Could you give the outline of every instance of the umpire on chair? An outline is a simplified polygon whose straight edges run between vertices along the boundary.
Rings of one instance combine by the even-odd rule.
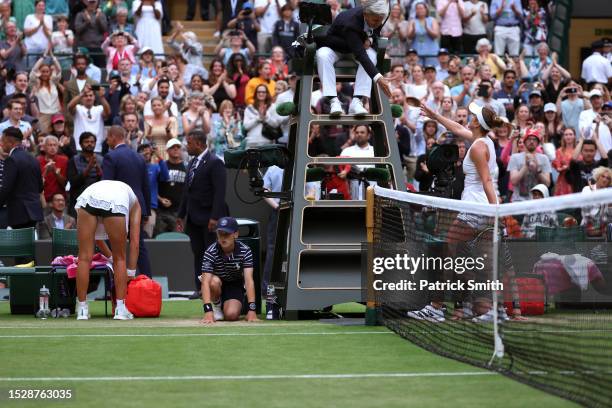
[[[333,65],[341,58],[342,54],[352,54],[359,64],[355,78],[354,95],[349,107],[349,114],[359,116],[369,114],[363,104],[362,97],[370,97],[372,81],[378,84],[387,96],[391,96],[390,82],[382,76],[376,67],[377,57],[376,50],[381,29],[389,10],[388,0],[364,0],[361,5],[340,13],[336,18],[325,35],[316,39],[317,46],[316,57],[318,75],[321,80],[323,96],[329,99],[330,105],[330,115],[337,116],[345,114],[336,92],[336,73]]]
[[[222,160],[207,148],[206,134],[201,131],[191,131],[186,138],[188,154],[193,157],[188,166],[183,195],[178,214],[177,227],[179,231],[183,230],[189,236],[194,259],[194,279],[196,290],[190,298],[195,299],[202,297],[199,291],[201,284],[199,278],[202,272],[202,260],[205,250],[216,241],[217,220],[228,215],[228,208],[225,202],[226,182],[226,169]]]

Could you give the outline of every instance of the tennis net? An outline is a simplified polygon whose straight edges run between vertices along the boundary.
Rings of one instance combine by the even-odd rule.
[[[401,336],[432,352],[499,372],[520,381],[587,406],[612,406],[612,270],[609,260],[609,246],[612,217],[612,189],[495,206],[394,191],[375,187],[373,240],[368,247],[368,266],[364,275],[367,301],[376,303],[379,321]]]

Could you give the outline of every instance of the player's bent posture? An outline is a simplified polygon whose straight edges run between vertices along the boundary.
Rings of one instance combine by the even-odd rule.
[[[238,241],[238,223],[233,217],[223,217],[217,223],[217,242],[208,247],[203,257],[202,270],[202,286],[201,290],[204,306],[204,317],[201,322],[207,324],[213,323],[218,320],[237,321],[240,317],[243,303],[245,299],[245,287],[248,304],[247,321],[257,321],[255,297],[255,285],[253,277],[253,256],[249,247],[243,243]]]
[[[77,231],[79,246],[77,276],[77,295],[78,299],[77,320],[88,320],[90,316],[86,299],[91,261],[94,253],[94,241],[104,255],[112,258],[117,302],[114,319],[119,320],[132,320],[133,316],[125,305],[128,276],[134,277],[138,258],[141,210],[138,200],[132,189],[123,182],[111,180],[104,180],[95,183],[86,188],[78,198],[75,207],[77,211]],[[129,230],[129,258],[126,264],[126,245]],[[105,243],[106,238],[110,241],[112,252]]]

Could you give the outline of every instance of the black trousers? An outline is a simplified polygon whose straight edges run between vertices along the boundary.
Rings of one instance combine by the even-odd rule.
[[[486,38],[486,34],[478,35],[476,35],[464,34],[462,38],[463,46],[463,51],[467,54],[473,54],[477,53],[475,47],[476,47],[476,43],[482,38]]]
[[[201,287],[201,283],[198,278],[201,274],[203,256],[206,249],[216,241],[216,233],[208,231],[208,222],[203,226],[192,223],[187,216],[185,232],[189,237],[194,260],[194,279],[196,291],[199,291]]]
[[[458,55],[462,53],[462,36],[455,37],[444,35],[441,38],[440,48],[447,48],[450,54]],[[472,51],[467,51],[470,52]]]
[[[144,238],[145,234],[143,228],[144,221],[142,221],[141,224],[139,240],[139,252],[137,264],[138,274],[143,274],[151,278],[152,276],[152,272],[149,258],[147,249],[144,242]]]
[[[212,2],[215,12],[218,13],[221,11],[220,4],[219,0],[200,0],[200,13],[202,20],[210,20],[210,12],[209,14],[210,5]],[[187,19],[193,19],[195,15],[196,8],[196,4],[197,0],[188,0],[187,5],[188,6],[187,11]]]
[[[274,253],[276,245],[276,238],[278,219],[278,210],[272,210],[268,220],[267,233],[267,237],[266,256],[264,265],[263,276],[261,280],[261,292],[264,296],[271,278],[271,274],[272,270]]]

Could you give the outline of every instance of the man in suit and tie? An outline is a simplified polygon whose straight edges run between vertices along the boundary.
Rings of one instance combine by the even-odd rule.
[[[138,264],[138,269],[139,273],[150,277],[152,276],[150,263],[147,249],[143,241],[144,234],[142,228],[151,213],[151,197],[148,173],[146,164],[142,156],[138,154],[130,148],[126,141],[126,134],[124,128],[117,126],[113,126],[108,130],[106,142],[111,150],[104,156],[102,168],[103,180],[112,180],[121,181],[129,185],[132,189],[137,197],[142,210],[143,221],[141,225]]]
[[[14,229],[35,227],[38,221],[43,220],[43,212],[41,202],[41,192],[43,191],[42,176],[38,161],[22,148],[23,134],[18,128],[8,127],[2,131],[1,147],[8,155],[4,164],[4,175],[0,192],[0,206],[6,203],[7,207],[9,225]]]
[[[353,54],[358,63],[358,67],[355,79],[354,92],[349,108],[349,115],[362,116],[369,114],[363,104],[362,97],[370,97],[372,81],[378,84],[384,93],[389,97],[391,96],[390,81],[382,76],[376,67],[377,57],[376,53],[377,43],[384,20],[388,14],[389,8],[387,0],[366,0],[364,4],[342,12],[337,16],[324,37],[316,38],[317,48],[316,57],[318,74],[321,79],[323,97],[329,98],[330,106],[330,115],[337,116],[344,114],[341,103],[337,96],[336,85],[336,74],[333,65],[341,58],[341,54]]]
[[[209,246],[216,242],[216,233],[217,219],[229,215],[227,206],[225,202],[226,180],[226,169],[222,160],[207,149],[205,132],[199,131],[192,131],[186,137],[188,154],[194,157],[189,163],[183,196],[178,214],[177,227],[179,231],[184,230],[189,236],[194,259],[194,279],[196,290],[191,298],[200,298],[199,290],[201,284],[198,278],[202,272],[202,258],[205,251]]]
[[[52,196],[51,205],[51,213],[45,217],[43,221],[38,223],[37,229],[38,233],[38,239],[48,239],[52,238],[52,232],[54,228],[59,229],[76,229],[76,222],[74,218],[65,213],[66,205],[66,201],[64,197],[61,193],[56,193]]]

